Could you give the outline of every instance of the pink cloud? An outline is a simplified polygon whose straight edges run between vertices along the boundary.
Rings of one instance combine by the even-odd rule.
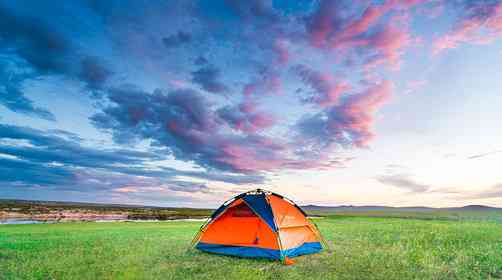
[[[303,81],[307,85],[315,91],[310,98],[306,98],[306,101],[311,102],[317,104],[322,107],[329,107],[337,104],[340,97],[343,93],[345,93],[351,89],[351,87],[349,83],[345,81],[340,81],[336,79],[333,75],[316,71],[304,65],[298,65],[294,68]]]
[[[374,137],[373,125],[375,121],[375,113],[390,99],[393,88],[393,83],[388,80],[372,85],[362,92],[344,97],[340,100],[340,104],[326,109],[318,113],[301,119],[296,125],[299,135],[295,139],[295,144],[302,159],[308,159],[303,161],[288,163],[292,165],[315,166],[329,168],[325,165],[331,160],[328,156],[341,147],[352,147],[363,148],[368,147],[370,142]],[[310,147],[307,149],[302,147]]]
[[[427,17],[432,19],[435,18],[439,17],[444,12],[445,8],[445,3],[442,1],[436,1],[431,5],[425,6],[420,8],[418,11],[419,14]]]
[[[265,112],[259,111],[257,108],[257,103],[253,100],[249,98],[245,98],[243,102],[239,105],[234,107],[230,107],[228,106],[223,108],[218,111],[219,117],[233,129],[239,131],[249,134],[253,134],[263,130],[270,127],[274,125],[276,120],[273,115]]]
[[[249,96],[255,93],[258,87],[259,86],[255,83],[249,83],[244,86],[242,94],[245,96]]]
[[[481,27],[482,27],[482,23],[478,20],[469,20],[464,22],[454,30],[437,39],[434,43],[433,48],[433,53],[438,54],[443,51],[447,49],[452,49],[458,47],[459,44],[469,42],[478,42],[480,38],[476,34]]]
[[[317,10],[311,17],[307,26],[307,29],[309,33],[309,39],[311,44],[316,47],[322,47],[326,42],[332,32],[333,32],[335,25],[339,19],[339,11],[342,8],[338,6],[340,2],[334,1],[321,1]]]
[[[118,188],[114,190],[114,191],[122,193],[134,193],[139,191],[138,188],[133,187],[129,186],[125,186]]]
[[[412,0],[402,1],[392,0],[387,1],[380,5],[369,5],[362,13],[359,17],[347,17],[341,18],[339,13],[340,7],[333,3],[334,1],[327,1],[321,2],[319,9],[312,17],[307,28],[310,38],[310,43],[315,47],[336,50],[345,57],[355,56],[360,58],[363,55],[364,67],[365,71],[372,70],[376,65],[386,64],[393,69],[398,69],[400,65],[400,59],[404,48],[415,42],[408,30],[409,14],[408,10],[416,5],[430,2],[427,0]],[[389,14],[391,15],[389,22],[382,27],[382,19]]]
[[[467,9],[468,16],[459,20],[452,30],[435,40],[432,51],[435,55],[440,53],[445,50],[450,49],[457,48],[459,45],[467,43],[476,44],[485,44],[490,43],[498,38],[502,37],[502,2],[486,4],[479,2],[481,3],[476,3]]]
[[[283,65],[287,63],[289,61],[289,57],[290,57],[286,41],[282,39],[276,39],[274,45],[273,50],[275,53],[277,57],[277,62],[279,65]]]
[[[345,93],[351,89],[351,87],[346,81],[336,82],[334,77],[331,75],[324,74],[319,77],[318,84],[313,85],[319,93],[312,97],[312,101],[322,107],[329,107],[337,104],[340,97],[343,93]]]
[[[238,143],[227,142],[222,144],[220,148],[222,155],[218,159],[221,164],[226,164],[243,173],[250,173],[258,171],[271,171],[284,168],[289,169],[320,169],[325,170],[343,167],[352,158],[334,158],[328,153],[322,153],[321,155],[313,157],[295,156],[289,152],[294,146],[290,143],[279,143],[270,138],[260,137],[251,145],[245,146]]]
[[[371,128],[374,113],[387,99],[391,85],[389,81],[374,86],[363,93],[338,98],[340,102],[322,110],[329,111],[328,121],[323,118],[315,121],[327,123],[319,136],[321,140],[329,142],[317,151],[311,149],[305,134],[300,134],[298,138],[283,140],[266,136],[267,129],[275,125],[275,118],[267,111],[261,111],[255,99],[245,98],[243,102],[237,106],[227,106],[214,110],[211,104],[205,101],[204,95],[191,91],[176,91],[165,94],[161,92],[146,94],[129,88],[118,91],[110,100],[115,103],[114,107],[106,110],[108,119],[114,120],[114,124],[120,123],[119,128],[123,128],[154,140],[159,144],[177,145],[174,153],[184,152],[185,157],[203,165],[236,172],[248,173],[277,170],[284,168],[329,168],[340,167],[341,163],[333,159],[331,153],[336,145],[346,142],[344,135],[349,135],[351,144],[358,147],[365,147],[373,135]],[[120,117],[129,109],[138,106],[147,113],[137,121],[134,121]]]
[[[317,151],[308,144],[307,133],[299,133],[299,139],[281,139],[297,132],[288,119],[277,131],[285,133],[273,138],[266,136],[277,133],[273,128],[278,119],[269,111],[259,107],[260,95],[275,94],[283,91],[282,79],[283,67],[294,59],[301,61],[306,57],[295,57],[289,52],[295,47],[295,55],[320,50],[311,48],[301,49],[305,35],[298,38],[282,33],[278,34],[259,34],[267,39],[266,48],[268,68],[257,75],[251,74],[252,79],[243,87],[241,96],[230,97],[223,103],[210,103],[206,95],[195,92],[191,94],[179,91],[155,94],[139,94],[125,100],[114,101],[116,106],[106,112],[117,124],[115,130],[132,131],[146,139],[152,139],[156,145],[170,147],[174,156],[182,160],[190,161],[205,167],[237,172],[257,172],[275,170],[283,168],[329,168],[341,166],[341,161],[332,159],[335,149],[342,147],[366,147],[374,136],[373,127],[376,112],[390,98],[392,83],[388,81],[372,85],[365,91],[351,95],[352,87],[349,82],[324,69],[320,71],[310,69],[302,74],[303,82],[313,91],[309,101],[319,106],[308,106],[305,115],[316,114],[320,117],[304,128],[320,138]],[[398,11],[400,24],[408,19],[403,10],[424,1],[407,0],[401,1],[387,1],[382,5],[372,5],[351,18],[341,7],[340,1],[321,1],[320,7],[307,22],[307,38],[312,46],[326,50],[334,49],[361,55],[361,60],[355,59],[351,67],[357,67],[362,59],[368,69],[385,63],[398,66],[403,49],[413,43],[405,25],[395,26],[385,25],[381,22],[391,10]],[[170,84],[183,90],[187,85],[182,81],[173,80]],[[130,121],[120,118],[122,110],[130,110]],[[136,112],[133,104],[144,99],[140,111]],[[232,103],[238,100],[243,100],[240,104]]]
[[[367,31],[369,27],[376,23],[384,13],[388,11],[389,7],[381,5],[383,6],[371,6],[367,8],[359,19],[355,20],[347,25],[347,26],[339,35],[335,36],[334,43],[335,45],[339,42],[349,41],[356,36]]]
[[[386,4],[391,7],[397,9],[401,8],[402,9],[408,9],[416,5],[424,4],[426,3],[435,2],[432,0],[389,0]],[[441,0],[435,0],[438,1],[443,1]]]
[[[394,68],[399,68],[400,60],[403,49],[412,42],[411,35],[405,30],[399,29],[388,24],[384,29],[374,34],[368,38],[368,47],[377,51],[377,55],[373,56],[367,61],[365,66],[367,70],[380,64],[385,63]]]
[[[264,137],[253,137],[246,145],[242,145],[242,143],[234,142],[226,140],[221,142],[219,149],[221,156],[216,159],[222,164],[229,165],[233,168],[239,171],[244,172],[267,171],[281,168],[286,160],[281,152],[285,147],[281,144],[277,143],[272,139]]]
[[[257,93],[269,95],[272,94],[282,94],[282,83],[280,75],[271,71],[267,71],[264,73],[257,79],[244,85],[242,92],[242,94],[246,97],[257,94]]]
[[[351,89],[351,87],[348,83],[344,81],[337,83],[334,82],[332,78],[329,75],[327,80],[328,85],[328,89],[325,93],[325,95],[320,97],[315,100],[319,105],[323,107],[327,107],[335,105],[337,103],[340,96]]]
[[[262,129],[270,127],[274,125],[275,123],[275,118],[271,115],[263,113],[257,113],[259,114],[255,114],[250,117],[250,122],[254,128]]]
[[[369,143],[373,138],[374,134],[372,130],[372,125],[374,121],[374,117],[373,114],[384,104],[390,99],[393,87],[393,83],[389,81],[384,81],[368,89],[368,90],[360,94],[349,96],[345,102],[340,107],[344,122],[334,121],[330,124],[333,129],[340,129],[349,131],[351,135],[356,135],[355,139],[353,139],[354,143],[357,147],[367,147]]]
[[[343,106],[345,111],[355,113],[359,113],[363,112],[372,113],[381,107],[384,103],[388,101],[391,95],[393,84],[391,81],[386,80],[370,88],[362,94],[357,94],[349,96]]]
[[[275,123],[275,118],[271,115],[262,112],[258,112],[242,118],[233,123],[233,128],[241,131],[247,133],[255,133],[259,131],[263,130],[274,125]]]
[[[282,91],[282,82],[280,76],[276,74],[271,74],[267,76],[268,77],[264,80],[264,84],[265,88],[268,92],[269,93],[276,94],[280,94]]]
[[[244,113],[250,114],[256,112],[257,104],[255,101],[250,98],[245,98],[243,102],[239,105],[239,110]]]
[[[371,5],[365,9],[360,17],[353,20],[348,20],[354,17],[341,18],[340,13],[342,9],[338,1],[321,1],[318,10],[312,16],[307,26],[307,30],[309,34],[310,42],[314,47],[347,48],[365,45],[365,41],[358,37],[367,32],[377,24],[383,16],[390,11],[397,10],[404,12],[416,5],[430,2],[430,0],[389,0],[380,5]]]

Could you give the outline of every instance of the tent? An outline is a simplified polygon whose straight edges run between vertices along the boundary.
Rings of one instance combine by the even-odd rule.
[[[207,252],[244,257],[259,258],[265,258],[284,261],[286,263],[292,263],[292,257],[319,252],[324,247],[320,244],[323,240],[316,226],[308,220],[304,211],[292,201],[280,195],[260,189],[256,189],[236,196],[226,202],[216,210],[201,228],[193,240],[193,244],[198,249]]]

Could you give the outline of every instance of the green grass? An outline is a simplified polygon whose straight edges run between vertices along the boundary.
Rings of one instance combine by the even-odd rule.
[[[502,279],[502,224],[488,221],[444,221],[364,217],[331,217],[315,220],[325,237],[331,245],[331,249],[318,254],[299,257],[295,266],[286,266],[266,260],[242,259],[204,253],[189,248],[190,240],[201,224],[196,222],[128,223],[84,223],[62,224],[12,225],[0,226],[0,279],[214,279],[439,279]]]

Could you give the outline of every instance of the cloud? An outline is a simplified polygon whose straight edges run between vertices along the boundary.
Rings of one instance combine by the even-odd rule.
[[[345,58],[351,51],[355,57],[364,61],[364,67],[368,70],[378,65],[386,63],[393,68],[398,68],[402,51],[407,46],[411,44],[412,40],[408,31],[406,11],[415,5],[428,1],[387,1],[383,4],[369,4],[360,14],[347,12],[352,10],[342,1],[320,1],[316,11],[306,20],[306,29],[311,44],[315,47],[327,50],[340,51]],[[386,24],[382,23],[385,15],[399,10],[402,14],[394,14]]]
[[[113,169],[115,164],[134,165],[140,164],[145,160],[162,160],[165,156],[152,153],[132,150],[116,149],[112,150],[88,148],[83,146],[79,142],[74,139],[62,137],[56,134],[35,129],[9,125],[0,125],[0,139],[4,140],[9,139],[15,141],[27,141],[30,145],[26,146],[3,144],[0,148],[0,153],[15,156],[21,159],[34,163],[46,164],[51,163],[57,163],[69,166],[96,168],[109,168]]]
[[[468,43],[475,44],[486,44],[502,36],[502,2],[489,0],[485,1],[459,1],[455,2],[462,14],[449,32],[441,36],[434,41],[433,48],[433,53],[438,54],[446,50],[455,48],[462,44]]]
[[[334,35],[335,39],[333,41],[334,45],[342,44],[346,44],[358,40],[355,37],[364,33],[371,27],[388,11],[390,7],[387,1],[387,4],[381,5],[371,6],[367,7],[359,18],[353,20],[346,23],[343,29],[338,33]]]
[[[246,99],[247,98],[252,97],[256,99],[263,96],[267,96],[275,94],[280,94],[282,91],[282,83],[281,78],[279,73],[273,71],[273,70],[269,68],[264,71],[254,80],[244,85],[242,93]]]
[[[393,86],[392,82],[388,81],[384,81],[368,88],[363,92],[347,96],[341,100],[339,105],[336,105],[310,117],[306,117],[299,121],[297,125],[302,136],[306,142],[319,148],[325,148],[334,143],[341,144],[347,146],[366,147],[374,136],[371,127],[374,121],[372,116],[381,106],[387,102],[390,97]]]
[[[502,184],[496,184],[491,187],[487,189],[473,193],[464,194],[460,195],[464,198],[475,199],[483,199],[498,198],[502,198]]]
[[[389,175],[381,176],[376,178],[379,182],[383,184],[388,185],[404,190],[414,193],[424,193],[430,191],[431,186],[424,184],[418,183],[411,179],[407,175],[399,174],[394,175]]]
[[[165,37],[161,40],[166,48],[174,48],[184,44],[190,43],[192,39],[191,35],[188,33],[182,31],[178,31],[177,33],[167,37]]]
[[[4,158],[0,157],[0,171],[2,174],[0,182],[4,183],[23,183],[33,185],[67,185],[73,183],[73,173],[66,168],[62,167],[46,165],[42,165],[38,163],[32,163],[28,161],[18,160],[19,159]]]
[[[458,200],[464,200],[487,199],[491,199],[502,198],[502,184],[500,183],[499,183],[483,189],[459,191],[443,192],[449,194],[454,198]]]
[[[97,114],[91,118],[96,127],[112,131],[115,140],[119,143],[133,142],[144,137],[151,137],[160,142],[174,142],[182,150],[188,149],[204,140],[204,135],[208,134],[216,128],[217,124],[213,112],[209,110],[210,104],[197,91],[180,89],[168,93],[158,90],[151,94],[129,85],[109,90],[108,99],[115,105],[105,108],[102,113]]]
[[[241,19],[245,22],[254,23],[261,21],[268,24],[276,22],[278,20],[278,16],[273,9],[270,1],[262,0],[251,0],[247,1],[231,0],[225,0],[224,2],[226,6],[230,11]]]
[[[112,75],[113,73],[106,67],[104,62],[98,58],[94,56],[87,56],[82,59],[80,72],[78,75],[79,78],[87,83],[88,88],[95,90],[101,89]]]
[[[101,149],[85,146],[73,134],[61,131],[43,131],[31,128],[8,125],[0,125],[0,170],[2,174],[0,180],[3,184],[30,186],[39,186],[78,191],[84,191],[114,189],[129,184],[140,185],[141,181],[147,186],[154,186],[160,184],[165,184],[180,192],[184,186],[190,193],[196,190],[207,191],[203,183],[192,183],[179,178],[193,178],[209,182],[222,182],[240,185],[263,183],[265,177],[258,175],[248,175],[228,174],[223,172],[193,171],[179,170],[162,166],[161,162],[167,158],[165,154],[152,151],[144,151],[121,149]]]
[[[381,30],[369,36],[364,44],[375,52],[366,59],[365,64],[365,69],[370,69],[380,64],[386,63],[394,68],[398,68],[399,66],[402,50],[411,43],[411,37],[408,31],[394,27],[390,23]]]
[[[388,164],[384,166],[391,172],[398,170],[402,170],[407,169],[407,167],[403,165],[399,164]]]
[[[185,171],[172,169],[163,167],[162,169],[166,175],[170,173],[175,176],[186,177],[191,177],[210,181],[214,181],[237,185],[263,184],[266,182],[264,175],[254,174],[248,174],[244,175],[240,174],[227,173],[220,171],[216,170],[202,171]]]
[[[415,5],[425,1],[387,1],[383,4],[370,4],[359,14],[351,14],[346,11],[351,11],[350,7],[342,1],[333,1],[325,0],[320,2],[316,10],[309,18],[306,22],[306,28],[311,40],[312,44],[317,47],[331,48],[350,47],[368,44],[367,38],[371,29],[376,27],[384,15],[393,10],[405,10]]]
[[[286,64],[289,60],[290,59],[290,55],[288,47],[288,42],[284,39],[277,39],[274,44],[273,49],[276,55],[277,64],[282,65]]]
[[[317,104],[322,107],[327,107],[332,106],[337,104],[339,99],[341,95],[347,92],[351,89],[350,85],[346,82],[342,81],[338,82],[332,75],[328,74],[324,74],[314,70],[304,65],[298,65],[294,67],[295,71],[300,77],[304,83],[314,90],[312,96],[305,98],[305,101]]]
[[[291,141],[268,137],[260,132],[274,124],[274,118],[266,113],[258,110],[250,98],[238,106],[230,106],[217,107],[207,101],[207,97],[194,90],[181,89],[169,91],[156,90],[152,93],[142,91],[133,86],[125,86],[110,90],[109,95],[110,105],[91,118],[95,126],[105,131],[110,132],[117,143],[133,143],[148,139],[154,147],[166,148],[166,153],[171,154],[178,160],[189,161],[206,168],[235,173],[253,174],[286,168],[314,168],[341,165],[337,160],[331,160],[327,153],[307,156],[297,151],[303,144],[296,141],[305,137],[315,137],[306,133],[301,133],[298,138]],[[329,140],[334,144],[349,143],[360,148],[369,141],[368,134],[372,114],[386,99],[390,86],[389,82],[384,82],[362,93],[345,98],[343,104],[329,111],[331,115],[329,131],[336,131],[329,135]],[[339,135],[346,133],[351,135],[346,139]],[[324,141],[321,135],[315,135],[320,141]]]
[[[254,133],[258,131],[266,129],[274,125],[275,119],[272,115],[262,112],[257,111],[255,107],[256,105],[251,103],[251,105],[249,101],[238,106],[226,106],[221,108],[217,111],[219,118],[228,124],[231,128],[236,130],[241,131],[248,133]]]
[[[472,155],[467,157],[467,159],[476,159],[481,158],[492,155],[500,153],[502,153],[502,150],[496,150],[494,151],[483,153]]]
[[[50,27],[40,20],[33,18],[23,18],[16,15],[4,7],[0,6],[0,31],[3,41],[2,48],[9,47],[13,48],[17,55],[23,59],[39,71],[43,73],[54,71],[60,72],[65,71],[66,65],[64,61],[65,55],[69,52],[72,47],[67,39],[60,33],[50,29]]]
[[[221,75],[221,71],[217,68],[213,66],[206,66],[197,70],[192,72],[192,81],[201,86],[205,90],[212,93],[225,94],[229,91],[228,87],[221,82],[220,79]]]
[[[204,184],[191,182],[171,182],[168,184],[168,188],[173,191],[182,192],[192,193],[199,192],[206,192],[210,189]]]
[[[111,90],[109,98],[114,105],[104,109],[103,112],[92,117],[92,121],[97,127],[111,132],[117,142],[122,143],[145,139],[152,139],[156,145],[166,147],[177,159],[189,161],[193,161],[202,166],[227,170],[242,170],[243,166],[233,165],[237,161],[228,159],[238,156],[230,152],[230,146],[235,150],[241,147],[256,148],[253,153],[263,152],[260,149],[270,149],[275,146],[263,137],[257,136],[251,137],[243,135],[226,133],[222,128],[224,123],[232,123],[232,119],[226,120],[220,119],[221,115],[228,116],[222,112],[226,109],[221,110],[219,115],[201,94],[192,90],[177,90],[166,93],[158,90],[151,94],[138,90],[133,87],[123,87],[123,88]],[[264,157],[277,154],[272,151],[268,151]],[[253,166],[248,166],[245,170],[255,170]],[[254,120],[251,125],[259,125]]]
[[[110,98],[116,105],[105,109],[103,113],[94,116],[93,121],[98,127],[110,131],[118,142],[130,141],[136,139],[152,139],[156,145],[168,148],[176,158],[182,160],[193,161],[202,166],[230,171],[259,171],[259,167],[251,165],[245,166],[238,163],[236,150],[247,149],[255,158],[255,163],[262,161],[258,158],[263,157],[263,161],[277,153],[273,151],[276,147],[271,141],[259,136],[248,136],[236,134],[228,134],[222,128],[224,122],[199,93],[187,90],[172,91],[168,93],[157,91],[152,94],[123,89],[113,91]],[[261,125],[255,121],[251,120],[254,126]],[[263,156],[255,156],[255,154],[264,152]],[[229,119],[226,123],[233,123]]]
[[[0,52],[5,54],[0,61],[0,77],[3,86],[0,89],[3,92],[0,101],[4,106],[13,111],[40,117],[49,120],[54,120],[54,116],[47,110],[34,106],[32,101],[25,97],[22,88],[23,81],[49,72],[59,72],[64,71],[65,66],[61,59],[69,50],[69,44],[65,38],[56,32],[51,32],[47,26],[40,22],[33,19],[29,20],[17,17],[0,4],[0,38],[2,38],[2,43],[0,46]],[[32,67],[31,71],[18,71],[27,67]],[[10,53],[14,52],[14,58]]]
[[[2,84],[0,88],[1,95],[0,103],[10,110],[48,120],[54,121],[54,115],[45,109],[36,106],[23,93],[25,81],[51,75],[60,75],[82,81],[89,90],[96,90],[108,79],[112,72],[106,69],[100,60],[94,57],[86,55],[68,38],[48,23],[42,18],[18,15],[0,4],[0,37],[3,41],[0,45],[0,80]]]
[[[342,23],[341,13],[343,9],[342,2],[340,1],[333,1],[323,0],[319,2],[319,5],[315,12],[306,20],[306,29],[310,38],[310,42],[313,46],[317,47],[321,47],[325,45],[327,40],[331,37],[334,30]]]
[[[163,196],[175,196],[181,193],[188,194],[204,193],[209,194],[213,190],[203,183],[192,182],[188,181],[172,180],[133,180],[131,181],[127,181],[123,183],[116,184],[121,187],[113,187],[111,191],[119,193],[127,194],[131,197],[134,197],[136,195],[140,195],[155,194]]]
[[[194,64],[197,65],[203,65],[208,63],[208,60],[203,56],[199,56],[194,60]]]
[[[12,76],[7,74],[9,70],[5,69],[7,66],[0,61],[0,103],[8,109],[14,112],[38,117],[47,120],[52,121],[56,120],[55,119],[54,115],[46,109],[39,107],[33,104],[33,101],[27,98],[22,91],[22,82],[25,78],[25,76]]]
[[[264,172],[290,168],[326,168],[343,166],[343,160],[338,157],[338,150],[368,147],[374,135],[375,113],[391,98],[392,82],[373,83],[379,80],[379,65],[397,65],[405,48],[413,43],[406,20],[409,8],[424,1],[391,1],[379,5],[364,0],[353,6],[344,1],[324,1],[285,8],[270,1],[225,1],[212,5],[203,2],[189,3],[174,1],[163,3],[97,3],[85,4],[75,23],[60,23],[46,15],[36,22],[4,8],[5,16],[0,21],[14,28],[0,27],[1,36],[9,47],[0,47],[0,55],[10,54],[5,61],[16,61],[1,77],[19,92],[7,96],[13,100],[0,101],[11,109],[51,119],[51,113],[35,105],[21,93],[25,82],[48,76],[78,81],[85,91],[96,92],[100,98],[95,107],[97,113],[90,119],[94,126],[110,134],[117,145],[151,145],[148,149],[158,149],[159,154],[194,164],[208,171],[203,174],[192,174],[194,178],[211,178],[228,182],[259,182]],[[129,164],[130,157],[125,158],[126,167],[110,163],[102,166],[90,165],[95,160],[76,156],[74,149],[75,160],[61,156],[56,160],[63,164],[151,178],[176,173],[159,166],[153,169],[141,168],[146,158]],[[272,98],[287,99],[294,89],[302,85],[309,90],[301,91],[303,103],[290,114],[274,107]],[[10,152],[25,156],[55,158],[53,154],[36,145],[31,152],[14,146]],[[376,77],[370,82],[357,84],[358,76],[370,70]],[[79,27],[87,30],[89,26],[106,28],[103,32],[81,33]],[[355,73],[350,85],[341,74]],[[289,83],[292,72],[301,78]],[[133,78],[140,86],[127,85]],[[230,95],[233,86],[243,88]],[[175,88],[160,89],[166,84]],[[96,150],[96,159],[101,156]],[[67,140],[67,136],[56,135]]]

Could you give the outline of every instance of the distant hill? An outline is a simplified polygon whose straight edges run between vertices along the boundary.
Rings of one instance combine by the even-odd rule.
[[[101,203],[82,202],[60,201],[51,201],[31,200],[9,199],[0,199],[0,207],[4,206],[14,205],[20,207],[25,207],[40,206],[51,207],[74,208],[88,208],[93,209],[97,208],[110,209],[154,209],[162,210],[179,209],[212,210],[210,209],[179,207],[169,207],[155,206],[132,204],[123,204]]]
[[[84,209],[109,210],[127,210],[132,211],[151,210],[155,211],[166,210],[180,210],[178,209],[210,212],[214,210],[210,209],[187,208],[169,207],[164,207],[141,205],[115,204],[76,202],[46,201],[23,200],[9,199],[0,199],[0,211],[2,208],[17,207],[26,208],[30,209],[43,207],[52,208],[66,208],[70,209],[75,208]],[[380,211],[405,212],[423,212],[446,211],[455,211],[459,212],[466,211],[472,212],[493,211],[502,211],[502,208],[479,205],[469,205],[461,207],[453,207],[439,208],[418,206],[406,207],[398,207],[373,205],[357,206],[349,205],[331,206],[305,205],[300,207],[305,211],[334,212],[357,212]]]
[[[481,205],[468,205],[466,206],[454,208],[447,208],[448,210],[457,211],[498,211],[502,210],[502,208],[493,207]]]
[[[300,207],[305,211],[335,212],[356,212],[379,211],[388,211],[411,212],[420,212],[447,211],[460,211],[458,212],[467,211],[502,211],[502,208],[493,207],[481,205],[469,205],[461,207],[454,207],[438,208],[417,206],[415,207],[402,207],[380,206],[375,206],[371,205],[365,206],[354,206],[350,205],[332,206],[305,205]]]

